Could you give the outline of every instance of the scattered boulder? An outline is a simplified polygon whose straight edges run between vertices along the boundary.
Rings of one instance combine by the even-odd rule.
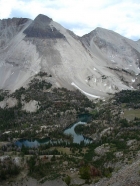
[[[104,136],[108,134],[108,135],[112,133],[111,132],[113,129],[113,127],[110,127],[105,129],[101,132],[100,137]]]
[[[10,97],[8,98],[7,98],[0,102],[0,108],[4,109],[4,108],[8,107],[6,108],[11,108],[16,106],[17,104],[17,99],[15,98]]]
[[[69,165],[68,164],[68,161],[64,161],[63,164],[65,166]]]
[[[137,144],[137,140],[134,139],[132,140],[127,141],[127,146],[131,146]]]
[[[24,102],[24,104],[22,108],[22,110],[24,110],[28,112],[36,112],[37,110],[38,108],[39,110],[39,106],[37,101],[35,100],[30,100],[28,103]]]
[[[110,151],[110,147],[107,143],[105,144],[104,144],[98,147],[94,150],[96,154],[101,156],[106,155],[104,154]]]
[[[123,152],[116,152],[113,154],[117,157],[115,158],[121,158],[123,156]]]

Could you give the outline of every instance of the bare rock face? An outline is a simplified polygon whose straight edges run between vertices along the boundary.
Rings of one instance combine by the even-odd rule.
[[[95,45],[98,50],[106,60],[107,65],[115,69],[123,69],[129,72],[133,73],[139,72],[140,64],[140,46],[138,43],[140,42],[135,42],[120,35],[110,30],[108,30],[101,28],[97,28],[88,34],[82,37],[82,41],[89,50],[90,50],[93,54]]]
[[[24,34],[25,33],[27,37],[43,38],[52,38],[50,39],[57,38],[65,38],[63,34],[62,34],[54,27],[52,26],[51,28],[50,24],[52,20],[48,17],[44,15],[40,14],[40,16],[39,14],[28,28],[24,30]]]
[[[9,98],[6,99],[0,102],[0,108],[11,108],[16,106],[18,102],[17,103],[17,99],[9,97]]]
[[[104,144],[98,147],[94,150],[97,155],[102,156],[106,153],[109,152],[110,148],[108,144]]]
[[[29,112],[31,113],[32,112],[36,112],[39,107],[38,102],[35,100],[30,100],[30,102],[26,103],[25,101],[23,104],[22,110],[26,110],[24,111]]]
[[[123,89],[130,89],[139,88],[140,59],[140,41],[135,42],[120,35],[112,31],[100,28],[95,29],[90,33],[80,38],[70,31],[64,28],[47,16],[39,14],[33,21],[26,18],[21,19],[17,18],[0,20],[0,89],[7,89],[13,91],[23,86],[26,86],[35,75],[42,71],[52,75],[52,79],[51,82],[54,87],[64,87],[70,89],[78,89],[90,98],[105,98],[110,93],[114,93]]]
[[[24,18],[14,18],[10,19],[11,18],[7,19],[0,20],[0,49],[3,49],[13,37],[21,31],[24,26],[29,20],[30,19]]]

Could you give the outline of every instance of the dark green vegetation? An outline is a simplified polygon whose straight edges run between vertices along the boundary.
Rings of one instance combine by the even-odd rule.
[[[67,185],[69,186],[71,182],[71,180],[70,176],[67,176],[64,180]]]
[[[118,103],[125,103],[127,107],[130,107],[135,109],[140,108],[140,90],[135,91],[127,90],[123,90],[120,92],[115,94],[117,104]]]
[[[4,99],[4,98],[1,94],[0,96],[0,101],[3,101]]]
[[[19,157],[24,160],[23,170],[27,167],[29,175],[38,179],[42,179],[41,182],[59,177],[63,178],[67,185],[71,185],[71,179],[72,173],[82,178],[88,183],[99,179],[103,177],[111,177],[113,171],[117,170],[126,164],[129,164],[137,158],[137,154],[140,149],[140,118],[136,117],[129,121],[122,112],[129,109],[138,111],[140,100],[140,91],[122,91],[105,102],[99,101],[96,104],[87,98],[78,91],[69,91],[64,88],[60,89],[53,88],[51,84],[46,82],[43,78],[45,76],[50,77],[50,75],[44,74],[39,74],[40,80],[37,77],[32,81],[27,89],[23,88],[18,90],[10,96],[17,99],[18,103],[15,107],[11,108],[0,109],[0,141],[10,141],[10,144],[1,146],[0,154],[11,153]],[[72,143],[71,136],[67,136],[63,134],[63,129],[76,121],[78,114],[91,114],[91,120],[85,125],[78,125],[75,129],[76,133],[81,133],[85,136],[93,139],[93,144],[85,144],[82,142],[79,144]],[[63,142],[45,145],[34,148],[28,148],[24,146],[20,148],[15,146],[13,142],[13,138],[32,138],[36,137],[40,138],[49,136],[57,141],[62,138]],[[36,112],[30,113],[22,110],[24,102],[29,102],[35,99],[38,103],[38,108]],[[18,173],[21,170],[17,168],[18,172],[14,172],[15,169],[13,165],[13,175],[18,174]],[[1,96],[7,97],[8,93],[1,92]],[[5,179],[12,175],[9,172],[4,174],[7,175]],[[64,140],[69,140],[69,143],[68,143]],[[1,164],[1,169],[3,172],[3,168]],[[6,169],[10,171],[12,169],[8,168]]]
[[[95,128],[94,125],[87,126],[83,125],[77,125],[74,130],[76,130],[74,131],[78,134],[86,134],[84,135],[89,134],[90,134],[90,135],[94,133],[95,132]]]
[[[52,131],[58,129],[60,131],[72,123],[75,122],[78,115],[84,113],[88,113],[87,107],[94,108],[96,104],[94,104],[78,91],[71,91],[64,88],[59,89],[53,88],[51,84],[42,79],[40,81],[37,77],[29,83],[29,88],[25,89],[23,87],[16,91],[10,96],[17,99],[18,104],[14,107],[10,108],[0,109],[0,120],[1,124],[0,126],[0,130],[4,132],[6,130],[11,131],[10,136],[11,139],[15,138],[32,137],[39,137],[46,133],[44,128],[39,134],[40,126],[46,126],[50,128],[48,133],[45,135],[52,135]],[[38,102],[37,111],[31,113],[27,112],[22,109],[24,104],[31,102],[29,101],[34,100]],[[0,138],[5,141],[8,137],[7,133]],[[40,76],[42,78],[47,74],[41,73]],[[50,77],[50,75],[47,76]]]
[[[9,157],[5,158],[2,162],[2,160],[0,160],[0,181],[5,180],[13,176],[14,176],[18,175],[20,171],[20,167],[15,164],[14,160],[13,160]]]
[[[8,94],[5,92],[2,91],[4,90],[0,90],[0,101],[3,101],[5,96]]]

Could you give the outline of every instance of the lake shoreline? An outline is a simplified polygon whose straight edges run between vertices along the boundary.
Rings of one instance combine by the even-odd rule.
[[[88,123],[91,119],[91,115],[83,114],[82,115],[78,115],[77,120],[74,124],[74,122],[69,125],[63,129],[63,133],[67,135],[72,135],[73,137],[73,143],[78,143],[80,144],[83,140],[86,143],[90,143],[90,141],[94,141],[92,139],[81,134],[80,135],[75,133],[74,129],[76,125],[80,124],[84,124],[84,125]],[[54,146],[55,142],[57,143],[60,142],[59,140],[65,141],[65,139],[61,138],[63,139],[56,139],[49,137],[45,137],[47,138],[23,138],[16,140],[14,140],[14,142],[17,146],[21,147],[22,145],[26,146],[30,148],[33,147],[31,148],[35,147],[40,146],[40,144],[44,145],[49,143],[53,143]],[[71,129],[72,127],[72,129],[71,133],[67,133],[66,131]],[[41,142],[41,140],[43,141],[44,139],[44,143],[39,142],[39,139]],[[77,141],[74,141],[76,137],[77,135]],[[53,142],[54,140],[54,144]],[[79,139],[80,138],[82,139]]]

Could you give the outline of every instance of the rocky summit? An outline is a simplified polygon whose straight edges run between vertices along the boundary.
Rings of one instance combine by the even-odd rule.
[[[140,72],[140,41],[133,41],[122,36],[112,31],[101,28],[97,28],[88,34],[81,37],[76,36],[74,33],[66,29],[59,24],[55,22],[50,18],[44,15],[40,14],[33,20],[25,18],[16,18],[0,20],[0,89],[9,90],[13,92],[21,87],[26,87],[30,81],[34,78],[35,75],[41,72],[45,72],[52,75],[51,82],[54,87],[64,87],[70,90],[78,89],[90,98],[105,98],[108,94],[117,92],[123,89],[129,89],[131,90],[139,88]]]

